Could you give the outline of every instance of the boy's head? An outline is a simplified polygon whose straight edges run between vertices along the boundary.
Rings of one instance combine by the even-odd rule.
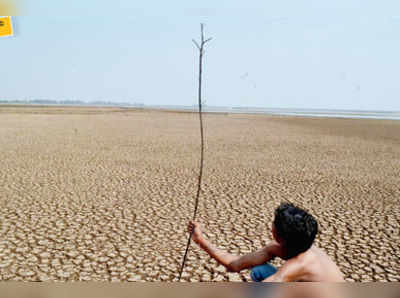
[[[311,214],[289,203],[283,203],[275,210],[274,229],[274,238],[283,245],[287,251],[289,259],[290,258],[294,257],[303,252],[309,249],[312,245],[318,231],[318,225],[316,219]]]

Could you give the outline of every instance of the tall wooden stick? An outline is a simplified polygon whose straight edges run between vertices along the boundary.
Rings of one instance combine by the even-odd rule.
[[[200,124],[201,146],[200,173],[199,171],[197,194],[195,200],[195,207],[193,217],[193,222],[196,218],[198,208],[199,198],[201,191],[201,185],[203,172],[204,150],[204,132],[203,128],[202,107],[202,78],[203,64],[204,48],[205,44],[213,38],[204,39],[204,24],[201,24],[201,40],[200,45],[194,39],[193,42],[199,51],[199,61],[198,96],[199,116]],[[189,236],[185,252],[179,273],[179,277],[178,281],[180,281],[182,275],[186,260],[190,245],[193,231]]]

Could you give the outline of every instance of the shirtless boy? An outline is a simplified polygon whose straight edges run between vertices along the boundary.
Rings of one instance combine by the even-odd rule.
[[[303,281],[318,282],[344,282],[342,273],[336,265],[328,256],[325,252],[313,245],[313,243],[318,231],[318,224],[314,217],[305,211],[291,204],[283,203],[275,210],[275,218],[272,227],[272,234],[274,240],[262,249],[252,253],[240,256],[232,255],[217,248],[203,236],[201,226],[196,222],[189,222],[188,231],[193,233],[192,238],[197,244],[219,263],[226,267],[229,272],[238,272],[245,269],[251,269],[251,277],[253,281],[278,282]],[[286,261],[278,270],[267,262],[275,258],[276,256]]]

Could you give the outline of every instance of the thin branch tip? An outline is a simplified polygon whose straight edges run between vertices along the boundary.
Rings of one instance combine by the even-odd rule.
[[[193,42],[198,49],[201,50],[201,48],[197,42],[196,40],[192,39]]]

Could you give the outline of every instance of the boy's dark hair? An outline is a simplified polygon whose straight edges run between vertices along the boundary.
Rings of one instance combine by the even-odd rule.
[[[316,219],[309,213],[289,203],[282,203],[275,211],[274,225],[278,236],[284,243],[283,244],[286,249],[288,254],[288,258],[292,258],[309,249],[312,245],[318,231],[318,225]]]

